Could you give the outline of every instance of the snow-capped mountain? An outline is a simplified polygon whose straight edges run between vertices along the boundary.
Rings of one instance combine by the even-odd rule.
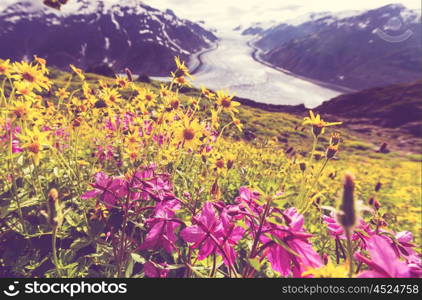
[[[166,75],[174,68],[173,63],[174,56],[179,55],[185,60],[189,59],[190,55],[210,46],[217,38],[210,32],[195,23],[178,18],[171,10],[161,11],[143,4],[136,0],[105,1],[99,0],[76,0],[70,1],[59,10],[52,9],[43,5],[41,0],[25,1],[17,1],[0,11],[0,58],[9,58],[13,60],[32,59],[34,54],[47,59],[49,64],[65,69],[70,63],[84,68],[107,64],[119,71],[127,67],[136,72],[146,73],[150,75]]]
[[[283,43],[293,39],[303,37],[313,32],[325,29],[326,28],[344,18],[346,18],[361,14],[361,11],[346,11],[334,13],[326,11],[322,12],[311,12],[292,19],[287,20],[280,23],[275,21],[260,22],[253,24],[242,32],[243,35],[255,35],[257,39],[256,45],[262,48],[268,50],[278,46]]]
[[[251,29],[243,34],[254,33],[255,40],[254,45],[262,50],[260,58],[274,65],[304,76],[336,84],[355,89],[361,89],[415,80],[421,77],[421,11],[410,10],[399,4],[395,4],[368,11],[353,11],[336,14],[330,13],[316,13],[312,14],[255,32]]]

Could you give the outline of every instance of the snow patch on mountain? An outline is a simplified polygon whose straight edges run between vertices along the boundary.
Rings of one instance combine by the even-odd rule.
[[[70,62],[82,66],[89,66],[107,59],[109,63],[119,62],[117,68],[121,68],[125,65],[132,65],[136,68],[155,68],[151,72],[157,73],[172,68],[173,56],[180,56],[184,59],[189,59],[190,55],[210,47],[217,38],[209,31],[197,24],[177,17],[171,10],[159,10],[151,7],[138,0],[71,0],[59,10],[53,9],[42,4],[42,0],[16,0],[5,7],[0,5],[0,42],[10,46],[0,48],[0,58],[5,57],[19,60],[24,56],[31,57],[33,53],[48,58],[60,67]],[[14,40],[15,35],[22,37],[20,46]],[[37,40],[31,35],[31,31],[37,31]],[[157,61],[158,68],[152,65]],[[30,47],[27,41],[31,40]]]

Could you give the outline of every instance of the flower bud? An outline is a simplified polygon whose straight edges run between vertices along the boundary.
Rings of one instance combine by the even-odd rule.
[[[322,132],[324,128],[324,126],[318,125],[313,125],[312,128],[312,132],[316,138],[317,137],[322,133]]]
[[[323,253],[322,257],[323,259],[324,265],[327,265],[329,262],[329,255],[327,253]]]
[[[216,179],[211,188],[211,189],[210,193],[217,199],[219,198],[220,194],[220,190],[217,179]]]
[[[339,132],[336,132],[331,135],[330,144],[334,146],[338,145],[340,142],[341,136]]]
[[[317,161],[321,160],[321,158],[325,155],[319,151],[315,151],[314,154],[314,159]]]
[[[353,227],[356,223],[357,219],[357,214],[355,205],[354,192],[355,185],[354,178],[350,173],[346,173],[344,178],[343,189],[343,196],[342,203],[340,207],[340,210],[337,215],[338,222],[346,229]]]
[[[329,159],[333,158],[338,151],[338,146],[336,145],[331,145],[327,148],[326,153],[326,158]]]
[[[56,226],[58,223],[58,217],[60,214],[59,195],[57,189],[54,188],[49,191],[48,196],[48,222],[49,222],[51,226]]]
[[[380,147],[378,151],[380,153],[386,154],[390,152],[390,150],[388,148],[388,144],[384,142]]]
[[[232,168],[234,164],[234,160],[230,159],[227,161],[227,168],[230,169]]]
[[[368,201],[368,204],[372,206],[377,210],[379,210],[380,206],[380,205],[379,201],[374,198],[370,198]]]
[[[130,69],[129,68],[125,68],[125,72],[129,81],[129,82],[133,82],[133,75]]]
[[[382,185],[382,183],[380,182],[378,182],[375,187],[375,192],[377,192],[381,189]]]

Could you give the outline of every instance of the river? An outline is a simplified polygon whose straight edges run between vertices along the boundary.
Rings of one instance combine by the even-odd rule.
[[[204,52],[198,57],[199,61],[190,63],[191,68],[196,69],[194,76],[194,86],[204,85],[209,88],[214,90],[221,89],[227,89],[238,97],[247,98],[259,102],[270,104],[295,105],[303,104],[308,108],[312,108],[319,105],[324,101],[332,98],[342,93],[340,91],[294,75],[286,71],[275,69],[254,59],[253,54],[255,50],[247,44],[251,37],[243,36],[236,32],[221,36],[217,46],[213,50]]]

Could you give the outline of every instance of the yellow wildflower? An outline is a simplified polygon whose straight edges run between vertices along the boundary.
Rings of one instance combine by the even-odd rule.
[[[65,88],[59,88],[58,91],[55,92],[55,96],[56,96],[61,99],[63,99],[67,98],[70,94],[71,93],[67,92]]]
[[[305,117],[303,123],[303,125],[308,125],[308,124],[312,126],[312,131],[313,133],[316,137],[324,133],[325,126],[326,127],[333,126],[342,124],[342,122],[325,122],[325,121],[321,119],[320,115],[318,114],[315,116],[312,110],[310,112],[309,110],[310,117]]]
[[[27,82],[23,82],[19,81],[14,83],[14,86],[17,94],[21,95],[25,97],[25,99],[30,100],[34,99],[36,96],[34,92],[33,91],[33,85]]]
[[[115,89],[108,88],[104,88],[101,92],[100,95],[101,99],[102,99],[107,103],[105,104],[110,105],[118,103],[122,100],[120,93]]]
[[[40,159],[42,158],[44,147],[49,146],[48,136],[50,132],[40,132],[36,127],[31,131],[27,131],[26,134],[21,134],[19,137],[22,142],[23,142],[21,147],[28,153],[28,155],[33,161],[35,165],[39,165]]]
[[[10,77],[12,70],[10,63],[10,59],[9,59],[2,61],[0,59],[0,76],[3,76]]]
[[[43,89],[48,90],[50,86],[50,82],[47,77],[44,76],[44,72],[36,66],[31,65],[26,62],[17,62],[13,64],[13,68],[15,73],[12,77],[16,80],[28,83],[32,85],[36,90],[41,91]]]
[[[70,63],[70,67],[83,82],[85,79],[85,75],[84,75],[82,70],[78,68],[71,64]]]
[[[232,100],[234,97],[234,95],[231,95],[231,97],[227,91],[217,91],[217,102],[220,107],[225,111],[231,113],[237,112],[239,111],[235,108],[237,107],[241,104],[240,103]]]
[[[184,116],[180,122],[178,127],[176,131],[175,140],[177,144],[181,144],[184,149],[188,149],[193,150],[203,143],[199,140],[204,136],[205,132],[205,127],[199,123],[198,119],[189,120],[188,116]]]
[[[182,62],[179,57],[175,57],[176,69],[176,71],[173,76],[176,77],[188,77],[193,80],[193,76],[189,73],[189,70],[185,64],[185,62]]]
[[[204,86],[201,86],[201,95],[211,100],[215,98],[216,95],[209,90]]]
[[[138,94],[139,99],[145,102],[147,107],[154,105],[157,97],[157,95],[149,89],[148,89],[143,88],[138,90],[139,96]]]
[[[123,89],[123,88],[127,88],[129,85],[129,83],[128,79],[125,78],[121,76],[116,76],[115,82],[119,87]]]
[[[348,269],[347,264],[341,265],[335,265],[329,260],[327,264],[326,265],[319,268],[310,268],[302,274],[302,276],[307,277],[312,276],[310,277],[317,278],[347,278],[348,276]]]
[[[13,105],[9,107],[9,113],[13,120],[14,119],[18,119],[24,121],[29,120],[33,120],[39,116],[37,110],[31,107],[31,103],[26,101],[22,102],[16,101]]]

